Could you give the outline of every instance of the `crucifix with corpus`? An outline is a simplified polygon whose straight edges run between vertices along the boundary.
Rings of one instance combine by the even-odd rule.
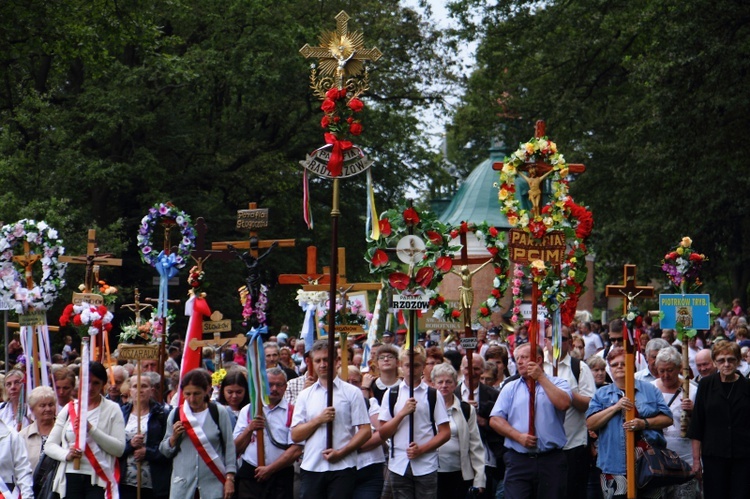
[[[369,87],[369,76],[364,65],[365,61],[377,61],[383,54],[376,48],[368,49],[364,47],[364,38],[361,32],[349,32],[348,23],[350,16],[342,10],[336,17],[336,31],[324,32],[321,36],[319,46],[315,47],[306,44],[299,52],[306,58],[314,58],[318,60],[321,78],[313,66],[310,84],[314,92],[321,100],[325,100],[327,91],[337,89],[340,95],[349,90],[353,98],[365,92]],[[372,163],[351,143],[333,133],[328,133],[325,140],[331,148],[330,153],[321,148],[301,162],[305,169],[305,178],[308,170],[321,176],[332,179],[331,240],[331,275],[338,275],[338,223],[340,215],[340,178],[355,175],[369,169]],[[329,340],[328,347],[329,359],[335,358],[335,307],[331,306],[329,312]],[[330,361],[328,369],[327,406],[333,407],[334,364]],[[329,301],[332,305],[336,300],[336,280],[331,279],[329,293]],[[327,446],[332,447],[333,443],[332,422],[327,423]],[[328,155],[328,162],[323,168],[318,168],[318,156]],[[377,217],[374,215],[373,232],[376,233]],[[371,197],[371,207],[375,203]]]
[[[558,266],[563,262],[565,251],[565,237],[563,231],[549,231],[539,240],[534,240],[521,229],[512,228],[509,235],[509,250],[510,260],[517,265],[530,265],[534,260],[541,259],[545,265],[553,265]],[[541,212],[540,206],[543,200],[544,191],[542,183],[553,170],[553,166],[541,160],[537,160],[519,165],[517,170],[522,178],[529,184],[528,202],[531,206],[531,217],[539,217]],[[532,353],[536,351],[539,333],[538,310],[538,283],[532,279],[532,289],[531,318],[529,330],[529,341]],[[529,393],[529,434],[535,435],[535,395],[536,383],[530,378],[527,382]],[[535,127],[535,139],[544,139],[546,134],[544,121],[538,120]],[[569,173],[582,173],[586,170],[584,164],[566,164]],[[493,164],[493,170],[503,170],[504,162],[497,162]],[[525,170],[529,175],[524,175]]]
[[[607,285],[605,295],[609,298],[623,297],[623,316],[627,316],[633,306],[633,302],[637,297],[650,298],[654,296],[654,288],[650,286],[637,286],[636,281],[636,266],[632,264],[625,264],[622,285]],[[635,401],[635,332],[628,329],[627,334],[623,335],[625,350],[626,369],[625,378],[625,396],[632,401]],[[635,499],[637,494],[636,487],[635,462],[635,432],[626,432],[626,461],[627,495],[628,499]],[[626,410],[625,420],[629,421],[635,418],[635,409]]]
[[[85,255],[77,256],[60,256],[59,260],[66,263],[85,265],[84,288],[83,293],[73,293],[73,303],[87,302],[93,305],[100,305],[104,302],[102,296],[92,292],[100,266],[122,266],[122,259],[112,258],[112,254],[99,253],[95,229],[89,229],[87,236],[87,247]],[[100,334],[91,338],[92,359],[104,361],[106,352],[107,364],[111,365],[109,338],[104,330]]]

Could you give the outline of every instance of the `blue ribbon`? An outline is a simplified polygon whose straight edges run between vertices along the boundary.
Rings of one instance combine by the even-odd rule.
[[[265,325],[259,328],[252,328],[247,334],[249,343],[260,340],[260,336],[268,332],[267,326]],[[264,355],[263,358],[263,367],[265,364]]]
[[[158,318],[165,318],[167,314],[168,302],[168,284],[169,280],[177,275],[179,271],[177,264],[176,256],[174,253],[167,255],[163,251],[158,255],[155,267],[160,277],[159,285]],[[166,334],[166,330],[162,333]]]
[[[309,352],[315,340],[315,331],[316,327],[315,320],[315,316],[317,309],[317,305],[308,303],[304,306],[305,316],[300,337],[305,341],[305,353]]]

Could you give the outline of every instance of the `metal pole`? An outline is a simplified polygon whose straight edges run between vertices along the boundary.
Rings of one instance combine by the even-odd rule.
[[[338,267],[338,223],[340,215],[339,203],[340,191],[340,178],[333,178],[333,185],[331,219],[332,224],[330,273],[331,277],[329,297],[328,332],[327,401],[328,407],[333,407],[333,398],[334,368],[336,356],[335,341],[335,320]],[[333,421],[327,423],[326,427],[327,431],[327,448],[333,448]]]

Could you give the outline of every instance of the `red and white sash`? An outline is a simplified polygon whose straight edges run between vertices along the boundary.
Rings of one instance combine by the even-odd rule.
[[[86,442],[84,453],[95,472],[97,476],[106,483],[106,499],[119,499],[119,495],[118,484],[120,476],[120,469],[115,460],[114,471],[107,461],[103,463],[98,460],[95,453],[101,451],[97,443],[92,440]],[[75,402],[71,401],[68,405],[69,414],[74,428],[78,426],[78,415],[75,408]],[[87,421],[82,423],[86,425]]]
[[[226,469],[223,459],[209,441],[202,427],[190,408],[186,400],[180,407],[179,415],[187,434],[201,458],[223,485],[226,480]]]
[[[0,499],[20,499],[20,488],[17,483],[15,487],[12,493],[4,481],[0,478]]]

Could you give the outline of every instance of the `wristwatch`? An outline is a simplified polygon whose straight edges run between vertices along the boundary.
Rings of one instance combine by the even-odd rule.
[[[643,418],[644,424],[644,430],[646,430],[650,429],[650,425],[647,419],[645,418]]]

